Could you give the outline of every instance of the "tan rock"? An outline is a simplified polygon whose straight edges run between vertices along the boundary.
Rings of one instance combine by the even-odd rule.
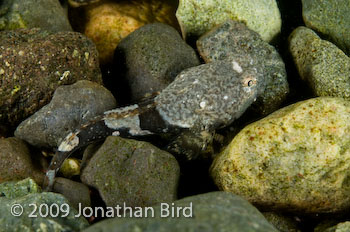
[[[75,28],[83,33],[95,43],[99,52],[101,65],[112,62],[114,50],[120,41],[129,34],[138,28],[148,23],[157,22],[163,22],[178,28],[175,15],[176,7],[176,1],[172,0],[161,1],[157,0],[145,0],[117,1],[105,0],[98,3],[89,5],[84,7],[83,12],[83,15],[79,9],[74,13],[74,9],[72,12],[73,18],[73,25]],[[85,15],[85,21],[81,16]]]
[[[263,119],[247,126],[236,136],[230,144],[215,160],[211,168],[211,175],[220,189],[241,195],[253,203],[268,208],[281,209],[306,213],[336,212],[349,209],[350,203],[350,102],[340,98],[320,97],[294,104],[279,110]]]

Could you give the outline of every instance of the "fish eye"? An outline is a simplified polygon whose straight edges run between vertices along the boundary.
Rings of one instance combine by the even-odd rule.
[[[247,78],[244,80],[244,86],[247,87],[251,87],[255,85],[256,83],[256,79],[251,77]]]

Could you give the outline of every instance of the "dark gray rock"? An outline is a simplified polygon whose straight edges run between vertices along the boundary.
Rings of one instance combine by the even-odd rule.
[[[87,228],[84,232],[130,232],[134,231],[143,232],[175,232],[179,231],[224,232],[232,231],[247,232],[277,232],[278,230],[268,223],[261,213],[247,201],[236,195],[224,192],[212,192],[182,199],[175,202],[174,207],[188,207],[192,204],[192,217],[188,218],[183,217],[160,217],[161,210],[160,206],[154,207],[155,217],[141,218],[122,218],[106,220]],[[189,214],[190,210],[184,213]]]
[[[112,94],[102,86],[96,83],[88,81],[79,81],[72,85],[68,85],[57,88],[50,103],[41,109],[33,115],[21,123],[17,128],[15,132],[15,136],[20,138],[37,147],[57,147],[62,139],[73,130],[85,124],[96,116],[101,114],[105,111],[112,109],[116,107],[116,102]]]
[[[199,65],[199,60],[194,50],[184,42],[179,34],[175,29],[168,25],[159,23],[153,23],[142,27],[130,34],[119,43],[115,51],[115,62],[118,66],[119,70],[118,74],[124,75],[130,87],[132,101],[138,100],[146,95],[162,90],[170,83],[174,80],[178,73],[187,68]]]
[[[54,32],[63,31],[72,31],[72,29],[65,11],[60,4],[59,0],[6,0],[0,2],[0,30],[11,30],[21,28],[40,28],[45,30]]]
[[[63,195],[70,203],[75,209],[79,209],[79,205],[81,205],[81,208],[90,207],[91,207],[91,202],[89,188],[85,185],[81,183],[70,180],[65,178],[57,177],[53,186],[53,192],[59,193]]]
[[[88,226],[88,222],[82,217],[74,217],[79,214],[62,195],[49,192],[40,193],[40,189],[32,179],[26,179],[19,182],[6,183],[0,184],[0,213],[1,217],[0,224],[1,231],[52,231],[56,232],[73,231],[79,231]],[[51,206],[53,210],[53,214],[57,214],[57,218],[49,214],[45,218],[46,207],[42,207],[42,213],[44,216],[40,216],[39,209],[41,204],[45,204],[50,208]],[[23,213],[19,216],[15,216],[10,212],[21,212],[20,208],[13,208],[11,207],[16,204],[20,204],[23,208]],[[32,214],[38,217],[30,217],[30,215],[34,210],[33,204],[37,205],[37,210]],[[58,213],[55,206],[62,207]]]
[[[132,140],[122,138],[115,136],[109,136],[104,143],[90,160],[86,167],[82,172],[81,178],[82,182],[97,189],[107,206],[123,205],[124,201],[127,206],[149,206],[161,202],[171,201],[176,199],[178,181],[179,177],[179,166],[175,158],[170,154],[146,142]]]
[[[0,31],[0,120],[0,124],[7,125],[15,125],[47,104],[51,99],[53,93],[58,86],[62,85],[71,84],[79,80],[90,80],[98,83],[102,83],[101,73],[99,67],[97,51],[95,46],[90,40],[80,33],[72,32],[65,32],[53,33],[37,29],[25,30]]]
[[[266,115],[276,110],[285,99],[289,91],[285,66],[283,61],[275,48],[263,40],[259,34],[251,30],[244,24],[233,20],[232,20],[230,20],[214,28],[210,31],[202,36],[197,42],[197,47],[202,58],[208,63],[231,58],[241,58],[243,62],[249,63],[265,76],[266,87],[265,89],[261,88],[259,96],[251,108],[263,115]]]
[[[0,183],[8,181],[22,180],[28,177],[32,178],[36,181],[41,184],[43,182],[44,174],[43,170],[38,161],[32,158],[29,150],[25,142],[17,138],[11,137],[12,138],[0,139]]]

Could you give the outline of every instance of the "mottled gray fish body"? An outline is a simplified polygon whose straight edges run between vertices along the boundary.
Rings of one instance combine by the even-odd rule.
[[[156,108],[163,119],[169,124],[183,128],[188,128],[199,127],[205,130],[215,129],[229,125],[234,120],[241,116],[257,97],[259,85],[262,81],[263,76],[259,76],[257,70],[248,64],[244,65],[234,60],[225,60],[201,65],[188,69],[179,74],[175,80],[155,98]]]

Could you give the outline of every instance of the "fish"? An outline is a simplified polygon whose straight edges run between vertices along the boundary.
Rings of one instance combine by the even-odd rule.
[[[197,136],[206,136],[206,138],[197,140],[204,144],[200,144],[201,150],[206,148],[208,134],[217,129],[225,127],[241,116],[256,99],[264,85],[264,75],[260,73],[258,69],[251,65],[252,62],[242,62],[242,60],[228,59],[189,68],[183,71],[164,89],[160,93],[146,101],[135,104],[106,111],[78,129],[68,134],[61,142],[46,172],[43,189],[51,192],[55,177],[65,159],[77,150],[97,140],[101,140],[110,135],[126,137],[140,137],[149,135],[165,133],[180,134],[188,131]]]

